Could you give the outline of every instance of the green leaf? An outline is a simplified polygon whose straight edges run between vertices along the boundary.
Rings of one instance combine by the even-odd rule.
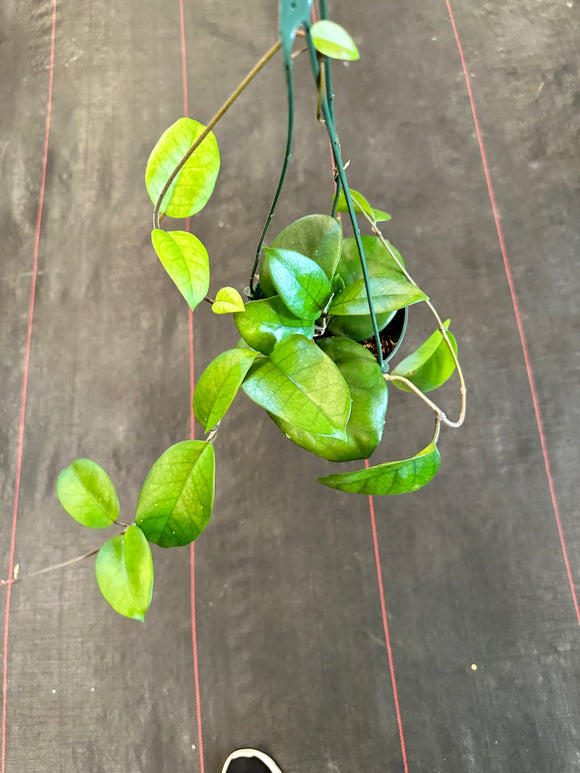
[[[136,522],[141,528],[149,541],[165,548],[188,544],[194,541],[205,528],[211,516],[213,504],[215,483],[215,458],[212,444],[204,441],[192,440],[177,443],[164,452],[154,464],[148,474],[141,491],[136,513]]]
[[[327,20],[320,20],[313,24],[311,32],[314,45],[317,50],[324,55],[335,59],[352,61],[359,59],[359,52],[350,34],[342,27],[334,22]]]
[[[342,238],[342,229],[338,220],[327,215],[314,214],[304,217],[289,225],[272,240],[270,247],[298,252],[316,262],[324,271],[328,279],[332,280],[341,254]],[[267,266],[262,265],[260,269],[260,288],[266,296],[276,295],[276,291]]]
[[[218,292],[215,300],[211,307],[215,314],[221,314],[239,312],[244,312],[244,302],[242,297],[238,291],[232,287],[223,287]]]
[[[364,196],[355,190],[350,189],[351,198],[353,202],[355,213],[358,214],[366,213],[376,222],[383,222],[391,220],[391,216],[387,213],[372,207]],[[337,211],[345,213],[348,211],[344,190],[341,189],[337,205]]]
[[[319,317],[331,295],[331,285],[322,268],[315,262],[309,258],[295,251],[267,247],[264,251],[264,261],[275,288],[286,306],[297,316],[301,318],[314,321]]]
[[[423,392],[428,392],[438,388],[451,376],[455,369],[455,363],[448,346],[439,330],[436,330],[417,350],[400,362],[391,374],[405,377]],[[404,384],[393,380],[393,384],[399,389],[409,392],[413,390]],[[457,343],[452,333],[448,331],[447,335],[456,354],[457,352]],[[446,320],[444,327],[448,329],[450,320]]]
[[[416,286],[406,280],[389,275],[370,277],[369,281],[375,312],[379,314],[392,312],[421,301],[427,300],[427,296]],[[329,308],[329,314],[346,315],[364,315],[369,309],[364,281],[360,279],[347,286],[344,290],[333,298]]]
[[[340,438],[346,438],[345,428],[350,414],[351,398],[346,382],[334,362],[313,342],[301,335],[292,335],[278,343],[269,357],[256,361],[242,387],[250,398],[271,413],[289,422],[298,428],[322,435]]]
[[[152,234],[152,240],[154,248],[165,269],[185,299],[192,310],[204,299],[207,294],[210,282],[209,261],[207,250],[200,240],[191,233],[184,231],[173,231],[167,232],[161,229],[153,229]]]
[[[211,131],[188,160],[171,185],[163,200],[160,211],[174,218],[185,218],[197,213],[205,206],[214,189],[220,166],[220,157],[217,141]],[[166,130],[157,143],[148,160],[146,171],[146,186],[152,202],[156,203],[167,181],[175,168],[192,145],[205,129],[204,125],[190,118],[181,118]]]
[[[57,496],[65,511],[80,523],[90,528],[108,528],[119,516],[119,501],[113,483],[103,468],[93,461],[82,458],[76,460],[59,474],[57,482]]]
[[[265,354],[269,354],[277,343],[287,336],[299,333],[311,338],[314,334],[314,322],[300,319],[290,312],[278,296],[249,302],[245,306],[244,313],[234,313],[234,320],[240,334],[251,347]]]
[[[368,458],[378,445],[382,437],[388,400],[387,386],[375,357],[366,349],[348,338],[340,337],[321,338],[317,344],[337,365],[347,384],[352,398],[352,408],[346,428],[346,440],[316,435],[306,430],[299,429],[275,415],[271,416],[282,432],[298,445],[326,459],[337,462]]]
[[[371,495],[390,495],[406,493],[418,490],[430,481],[438,472],[441,460],[437,447],[432,443],[414,457],[405,460],[386,463],[358,471],[327,476],[317,479],[324,485],[347,492]]]
[[[144,534],[138,526],[132,525],[125,532],[110,539],[101,548],[97,556],[95,570],[97,582],[101,592],[105,599],[116,612],[129,618],[144,621],[145,615],[151,602],[154,576],[152,556],[150,547]]]
[[[203,372],[195,388],[193,402],[193,407],[196,418],[205,428],[206,432],[218,424],[225,415],[233,401],[248,371],[258,354],[256,351],[238,348],[223,352],[214,359]]]

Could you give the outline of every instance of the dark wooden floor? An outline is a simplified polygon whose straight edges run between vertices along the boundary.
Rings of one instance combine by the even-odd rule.
[[[155,551],[156,586],[145,626],[118,617],[101,601],[90,562],[2,588],[3,681],[1,773],[220,773],[222,761],[238,745],[259,745],[274,754],[286,773],[572,773],[580,770],[580,629],[573,582],[580,583],[578,476],[580,417],[579,291],[580,211],[580,4],[574,0],[469,3],[465,0],[395,3],[331,3],[331,14],[353,33],[362,53],[360,62],[334,68],[338,124],[352,185],[394,215],[387,232],[444,315],[451,316],[471,393],[465,429],[442,437],[443,466],[435,481],[416,495],[374,500],[374,523],[367,498],[330,491],[314,480],[332,466],[287,443],[254,405],[240,398],[217,443],[218,491],[213,520],[194,550]],[[148,467],[169,444],[189,437],[189,321],[185,306],[149,247],[150,209],[142,178],[148,153],[163,129],[184,113],[180,2],[5,0],[0,9],[0,210],[2,269],[0,273],[0,577],[8,577],[12,555],[23,575],[97,547],[100,538],[69,520],[53,494],[58,471],[79,454],[99,461],[114,478],[128,519]],[[229,283],[243,288],[282,158],[285,105],[279,61],[264,72],[217,129],[223,167],[213,200],[191,225],[209,248],[213,266],[212,290]],[[275,37],[274,3],[195,0],[184,7],[189,114],[205,122]],[[315,101],[305,58],[297,60],[298,118],[296,149],[275,230],[294,219],[329,207],[329,156],[324,132],[314,121]],[[430,436],[431,416],[403,393],[392,395],[381,458],[416,452]],[[195,373],[238,338],[232,324],[203,307],[194,313]],[[432,330],[428,315],[414,310],[407,350]],[[454,14],[480,129],[476,127],[450,11]],[[38,260],[30,344],[27,340],[35,253]],[[43,164],[48,102],[51,111],[45,175]],[[454,389],[443,395],[453,414]]]

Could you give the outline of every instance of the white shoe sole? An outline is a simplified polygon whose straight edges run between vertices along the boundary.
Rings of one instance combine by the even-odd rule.
[[[265,765],[271,773],[282,773],[281,770],[271,757],[258,750],[252,749],[238,749],[230,754],[223,766],[222,773],[226,773],[229,764],[234,760],[240,758],[251,758],[253,757],[257,759]]]

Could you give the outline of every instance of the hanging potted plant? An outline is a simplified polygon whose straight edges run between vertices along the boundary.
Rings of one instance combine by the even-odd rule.
[[[158,257],[192,311],[202,302],[210,303],[214,313],[231,318],[241,336],[237,347],[217,354],[198,380],[193,399],[194,414],[206,433],[205,438],[176,442],[154,463],[142,487],[133,522],[120,522],[119,501],[110,476],[94,461],[79,458],[59,474],[56,492],[66,512],[89,528],[120,528],[96,553],[96,577],[103,596],[118,613],[142,621],[152,599],[153,565],[150,543],[167,548],[190,544],[206,528],[212,513],[215,482],[214,442],[227,430],[227,412],[239,390],[264,409],[286,438],[311,453],[336,463],[369,459],[381,441],[387,412],[389,385],[417,394],[435,413],[434,434],[416,456],[318,478],[322,484],[342,491],[376,495],[391,495],[416,491],[432,479],[441,465],[437,443],[441,425],[460,427],[465,415],[465,386],[454,337],[423,290],[418,287],[400,253],[383,234],[380,225],[391,217],[370,204],[362,194],[350,189],[335,126],[331,59],[357,60],[358,49],[345,29],[327,19],[326,0],[320,0],[320,20],[312,24],[312,0],[279,0],[279,41],[267,52],[206,126],[186,116],[169,127],[152,150],[146,169],[146,186],[154,205],[152,243]],[[220,168],[220,155],[213,128],[253,79],[281,48],[284,63],[288,98],[288,126],[286,148],[279,183],[258,242],[245,295],[233,287],[222,287],[210,298],[210,265],[207,249],[192,232],[162,228],[167,219],[189,218],[199,212],[211,197]],[[334,191],[329,214],[305,214],[268,241],[269,228],[280,197],[291,153],[294,117],[293,59],[296,37],[305,41],[317,94],[317,117],[328,133],[335,167],[330,181]],[[410,305],[425,303],[435,316],[436,329],[416,351],[392,366],[406,330]],[[458,421],[453,421],[425,394],[441,386],[457,370],[459,376],[462,404]],[[341,216],[351,224],[353,235],[344,237]],[[358,220],[368,231],[362,236]]]

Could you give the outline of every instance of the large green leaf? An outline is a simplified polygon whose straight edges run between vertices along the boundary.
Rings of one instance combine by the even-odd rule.
[[[240,313],[234,313],[234,320],[240,334],[251,347],[265,354],[269,354],[277,343],[287,336],[299,333],[311,338],[314,334],[314,323],[298,318],[290,312],[279,297],[273,297],[250,302],[245,305],[245,311]]]
[[[312,25],[311,31],[313,42],[316,49],[324,55],[335,59],[344,60],[355,60],[359,59],[359,53],[355,44],[349,33],[342,27],[336,23],[328,20],[321,20]]]
[[[351,412],[346,428],[346,440],[316,435],[306,430],[300,429],[271,413],[272,418],[280,428],[293,442],[319,456],[337,462],[368,458],[380,442],[383,431],[388,400],[387,386],[375,357],[366,349],[353,341],[343,337],[321,338],[317,345],[336,363],[346,382],[352,398]]]
[[[208,292],[210,281],[209,259],[206,248],[197,237],[187,231],[172,231],[168,232],[161,229],[153,229],[152,234],[152,240],[154,248],[165,269],[185,299],[192,310],[204,299]]]
[[[351,198],[354,206],[355,214],[367,213],[375,222],[383,222],[391,220],[391,216],[387,213],[372,207],[365,197],[357,191],[350,189]],[[337,211],[345,213],[348,212],[348,209],[344,190],[341,190],[337,204]]]
[[[117,613],[132,619],[143,620],[151,602],[154,576],[152,556],[150,547],[144,534],[138,526],[132,525],[124,533],[113,537],[102,546],[97,556],[95,570],[97,582],[104,598]]]
[[[404,275],[396,263],[377,237],[373,236],[363,236],[362,241],[369,277],[386,276],[402,279]],[[365,313],[360,315],[339,315],[333,312],[328,327],[329,332],[350,337],[358,341],[362,341],[372,336],[374,332],[371,318],[368,312],[368,306],[365,306]],[[340,260],[336,270],[336,278],[341,279],[345,287],[363,278],[358,250],[354,237],[347,237],[343,242]],[[380,332],[392,318],[394,312],[388,312],[383,314],[377,314],[377,323]],[[403,266],[404,262],[401,256],[396,252]]]
[[[90,528],[106,528],[118,519],[119,511],[119,501],[113,484],[105,470],[92,460],[82,458],[76,460],[59,474],[57,482],[57,495],[61,504],[68,514],[82,524]]]
[[[251,350],[238,348],[223,352],[214,359],[203,372],[196,386],[193,401],[193,407],[196,418],[204,426],[206,431],[214,427],[225,415],[233,401],[249,369],[259,352]]]
[[[418,490],[430,481],[437,474],[441,461],[439,452],[436,446],[432,443],[417,455],[409,459],[386,463],[358,471],[327,476],[317,479],[324,485],[347,492],[371,495],[389,495],[406,493]]]
[[[449,348],[440,331],[436,330],[416,351],[402,360],[392,372],[392,375],[405,377],[423,392],[428,392],[438,388],[451,376],[455,369],[455,363]],[[457,352],[457,344],[452,332],[446,332],[456,354]],[[398,388],[404,391],[412,391],[409,387],[393,379],[393,384]],[[448,329],[450,320],[446,320],[444,327]]]
[[[332,280],[341,254],[342,238],[342,229],[338,220],[327,215],[317,214],[304,217],[289,225],[272,240],[270,247],[278,249],[292,250],[308,257],[316,262],[324,271],[328,279]],[[260,269],[260,288],[267,297],[277,293],[269,273],[267,266],[262,265]]]
[[[215,485],[215,463],[214,450],[211,443],[198,440],[190,440],[177,443],[164,452],[154,464],[148,474],[141,491],[136,513],[136,522],[141,528],[149,541],[165,548],[188,544],[195,540],[205,528],[211,517]]]
[[[373,276],[369,280],[374,307],[376,314],[389,313],[421,301],[427,300],[427,296],[415,285],[402,278],[395,278],[392,274],[385,276]],[[334,297],[329,308],[329,313],[343,316],[358,315],[364,315],[368,310],[368,303],[364,281],[360,279],[352,283]]]
[[[163,200],[160,211],[174,218],[186,218],[200,211],[206,204],[214,189],[220,166],[220,157],[217,141],[211,131],[188,160],[171,185]],[[155,205],[165,185],[175,168],[189,149],[204,130],[205,126],[190,118],[181,118],[164,132],[150,155],[146,170],[146,186],[151,199]]]
[[[256,361],[242,387],[250,398],[271,413],[289,422],[298,428],[317,434],[340,438],[346,438],[345,428],[350,414],[351,399],[347,384],[336,365],[315,343],[301,335],[292,335],[278,343],[268,358]]]
[[[217,314],[240,312],[244,312],[244,302],[242,297],[238,291],[235,288],[227,286],[220,289],[217,294],[214,302],[212,305],[212,310]]]
[[[301,318],[314,321],[318,318],[329,300],[331,293],[331,285],[322,268],[313,260],[295,251],[267,247],[264,251],[264,261],[274,286],[282,300],[292,313]]]

